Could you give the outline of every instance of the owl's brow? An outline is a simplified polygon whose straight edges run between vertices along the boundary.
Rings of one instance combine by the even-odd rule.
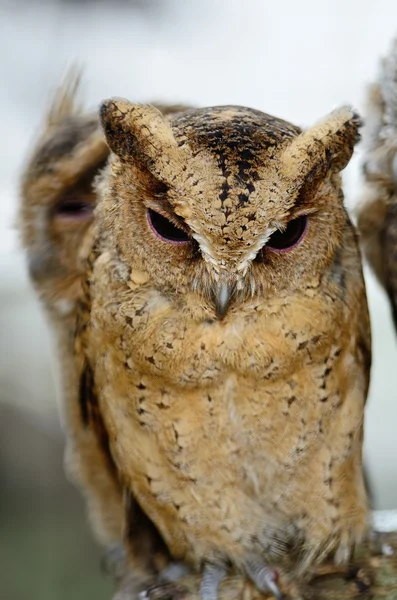
[[[147,199],[146,203],[148,207],[157,212],[167,219],[171,222],[180,226],[184,230],[190,233],[190,227],[186,223],[183,218],[176,213],[174,208],[167,198],[166,193],[162,194],[151,194]]]

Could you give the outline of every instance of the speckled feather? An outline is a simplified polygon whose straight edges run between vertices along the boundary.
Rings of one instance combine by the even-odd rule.
[[[47,114],[46,121],[22,176],[20,217],[20,227],[22,243],[26,251],[29,274],[46,312],[55,338],[61,373],[61,404],[67,444],[66,464],[69,475],[81,487],[87,498],[91,520],[98,538],[107,547],[121,542],[125,526],[123,488],[120,484],[108,447],[107,435],[92,387],[92,373],[74,361],[74,336],[77,306],[82,294],[81,280],[85,269],[78,257],[93,219],[91,209],[97,204],[93,181],[106,163],[109,151],[99,124],[98,114],[86,111],[78,102],[79,74],[72,70],[59,88]],[[134,500],[129,498],[130,525],[134,530],[135,554],[130,551],[130,565],[134,567],[136,585],[145,581],[169,562],[169,554],[153,525]],[[78,202],[86,209],[81,214],[63,213],[59,209],[64,202]],[[179,105],[160,105],[165,114],[187,108]]]
[[[112,99],[102,104],[101,120],[113,156],[98,185],[100,200],[88,250],[87,274],[76,333],[76,361],[92,371],[97,400],[119,481],[136,499],[159,530],[173,556],[198,567],[204,562],[231,564],[244,571],[252,558],[287,567],[291,573],[305,573],[329,552],[336,552],[336,560],[344,560],[367,529],[367,507],[362,475],[362,426],[370,363],[370,333],[363,278],[355,233],[346,213],[338,173],[347,164],[358,136],[359,119],[348,109],[340,109],[306,132],[264,113],[240,107],[220,107],[187,111],[165,120],[155,108]],[[271,235],[299,215],[308,215],[309,224],[302,243],[288,253],[275,253],[265,246]],[[189,244],[170,245],[154,235],[146,216],[150,207],[191,235]],[[225,284],[233,296],[225,318],[216,318],[216,297]],[[134,538],[130,527],[127,546]]]

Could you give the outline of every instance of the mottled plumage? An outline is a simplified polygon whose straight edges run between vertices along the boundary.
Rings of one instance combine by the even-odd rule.
[[[93,184],[95,178],[107,162],[109,151],[99,124],[98,115],[79,106],[76,97],[80,78],[71,72],[58,91],[48,113],[44,128],[23,173],[21,194],[20,225],[22,241],[26,251],[30,277],[47,313],[57,346],[62,380],[62,411],[67,440],[67,471],[87,496],[90,515],[96,534],[107,548],[121,543],[124,532],[124,506],[123,489],[113,468],[112,460],[106,446],[106,432],[92,392],[91,374],[87,370],[82,378],[76,370],[74,358],[74,336],[77,306],[82,296],[81,280],[84,273],[84,264],[79,258],[85,235],[93,221],[93,211],[97,199]],[[134,527],[135,555],[130,554],[130,567],[134,566],[134,578],[130,578],[129,590],[136,589],[169,563],[169,554],[157,531],[134,500],[130,498],[129,509]],[[165,113],[178,111],[186,107],[166,105],[160,107]],[[124,561],[122,553],[112,553],[112,562],[117,555],[117,562]]]
[[[101,106],[101,121],[113,156],[97,187],[100,198],[93,227],[85,242],[87,262],[83,299],[79,302],[75,346],[76,368],[81,377],[80,417],[109,457],[108,466],[128,501],[124,507],[127,547],[134,545],[134,519],[129,500],[133,497],[157,527],[173,557],[204,571],[203,597],[214,597],[223,569],[236,568],[249,575],[259,587],[273,586],[271,565],[298,577],[329,553],[344,561],[367,528],[367,505],[362,473],[362,427],[370,364],[370,335],[365,290],[355,232],[344,208],[339,173],[347,164],[358,136],[359,119],[348,108],[340,109],[306,132],[286,122],[252,109],[230,106],[185,111],[165,119],[156,108],[110,99]]]
[[[397,327],[397,153],[397,39],[393,44],[387,57],[383,60],[377,82],[369,89],[366,117],[367,124],[364,137],[365,151],[363,170],[365,185],[358,211],[358,225],[365,254],[378,279],[389,295],[396,327]]]

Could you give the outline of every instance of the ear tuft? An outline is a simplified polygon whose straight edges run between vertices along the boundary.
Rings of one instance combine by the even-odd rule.
[[[99,114],[101,123],[108,145],[113,152],[122,158],[127,159],[132,155],[132,146],[134,142],[133,133],[130,131],[128,117],[133,104],[123,99],[114,98],[114,99],[105,100],[100,107]]]
[[[323,139],[325,146],[329,148],[331,159],[331,166],[336,171],[340,171],[346,167],[353,153],[354,147],[361,140],[360,129],[363,124],[362,120],[358,113],[350,107],[343,107],[332,112],[324,121],[325,130]]]
[[[295,138],[282,154],[282,159],[291,178],[303,180],[312,172],[316,172],[318,177],[325,176],[329,169],[338,172],[345,168],[351,158],[354,148],[360,137],[359,130],[362,124],[361,117],[349,107],[343,107],[332,112],[324,119]]]
[[[67,72],[62,82],[57,89],[46,118],[46,126],[48,130],[58,126],[65,118],[77,115],[82,113],[82,107],[77,100],[81,82],[81,77],[82,69],[75,65],[73,65]]]
[[[132,161],[145,166],[156,171],[156,166],[167,160],[166,157],[174,151],[177,145],[170,125],[158,109],[149,105],[133,104],[126,100],[115,98],[104,101],[100,108],[100,118],[107,142],[112,151],[125,161]]]

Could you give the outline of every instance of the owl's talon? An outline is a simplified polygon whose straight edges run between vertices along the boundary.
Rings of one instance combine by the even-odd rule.
[[[217,600],[218,596],[218,588],[220,583],[225,577],[227,573],[226,569],[224,567],[210,563],[205,563],[204,570],[200,590],[201,600]]]
[[[271,569],[262,563],[252,560],[247,562],[246,569],[248,575],[259,590],[264,592],[269,590],[277,600],[283,600],[283,596],[280,591],[276,583],[277,576],[277,572]]]

